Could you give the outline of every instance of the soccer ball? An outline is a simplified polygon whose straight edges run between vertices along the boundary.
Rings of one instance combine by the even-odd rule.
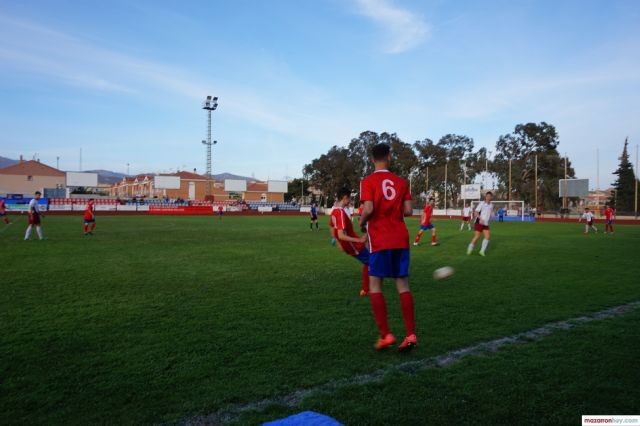
[[[449,279],[454,273],[455,272],[453,268],[449,266],[445,266],[435,270],[433,273],[433,278],[438,281],[441,281]]]

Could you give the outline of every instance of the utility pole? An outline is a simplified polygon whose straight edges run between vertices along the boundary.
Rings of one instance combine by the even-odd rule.
[[[596,193],[596,200],[598,212],[599,215],[600,209],[599,198],[600,194],[599,179],[599,149],[596,149],[597,169],[597,174]]]
[[[535,196],[534,197],[535,201],[534,202],[534,206],[535,212],[537,212],[538,206],[538,158],[537,153],[534,158],[535,159],[535,163],[534,170],[535,170],[534,175],[535,184],[534,191]]]
[[[509,162],[509,178],[508,197],[508,201],[511,201],[512,183],[512,161],[510,157]]]
[[[563,202],[563,208],[566,209],[567,207],[567,155],[565,152],[564,163],[564,181]]]
[[[448,164],[448,160],[445,164],[445,173],[444,192],[444,200],[445,216],[447,213],[447,180]]]
[[[429,166],[427,166],[426,171],[426,183],[425,194],[428,194],[429,188]]]
[[[205,142],[203,139],[202,143],[207,146],[207,162],[206,167],[207,177],[206,196],[212,196],[212,185],[211,170],[212,166],[211,159],[211,151],[212,145],[216,145],[217,141],[212,141],[211,134],[211,115],[212,111],[216,110],[218,105],[218,97],[207,96],[202,108],[207,111],[208,115],[208,124],[207,139]]]
[[[635,179],[635,200],[634,204],[635,216],[637,220],[638,214],[638,181],[640,177],[638,175],[638,144],[636,144],[636,166],[634,175]]]

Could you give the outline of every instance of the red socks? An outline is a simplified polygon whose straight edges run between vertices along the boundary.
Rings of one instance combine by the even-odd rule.
[[[362,290],[366,292],[367,294],[369,291],[369,281],[368,266],[363,264],[362,269]]]
[[[417,243],[419,243],[420,242],[421,236],[423,234],[419,233],[418,233],[415,238],[414,242]]]
[[[406,335],[409,336],[415,333],[414,305],[412,293],[409,291],[399,294],[400,299],[401,309],[402,311],[406,329]]]
[[[387,318],[387,313],[386,304],[383,293],[370,293],[369,298],[370,298],[373,314],[375,321],[380,333],[380,336],[383,337],[390,333]]]
[[[432,243],[436,243],[437,241],[437,239],[435,235],[432,235],[431,237],[431,241]]]
[[[94,231],[96,225],[95,222],[91,224],[91,226],[90,231],[93,232],[93,229]]]
[[[88,231],[88,225],[85,224],[84,227],[84,233],[87,233]]]

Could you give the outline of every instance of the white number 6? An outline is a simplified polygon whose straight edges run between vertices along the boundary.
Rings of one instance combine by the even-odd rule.
[[[394,183],[392,180],[386,179],[382,181],[382,189],[384,197],[388,200],[392,200],[395,199],[396,195],[396,191],[394,187]]]

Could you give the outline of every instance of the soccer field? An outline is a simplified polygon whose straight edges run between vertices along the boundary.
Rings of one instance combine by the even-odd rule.
[[[26,219],[14,216],[15,223],[0,234],[3,276],[0,297],[0,418],[4,424],[177,423],[226,420],[251,425],[305,410],[321,411],[345,424],[567,424],[579,424],[581,414],[640,414],[640,305],[610,317],[554,330],[539,338],[522,341],[479,356],[469,356],[445,366],[429,368],[429,359],[463,348],[640,300],[640,227],[617,226],[615,237],[582,233],[583,224],[541,223],[492,223],[492,240],[485,258],[464,253],[472,232],[458,231],[459,221],[436,220],[441,246],[412,246],[410,278],[415,300],[419,345],[410,355],[391,350],[379,353],[372,349],[377,335],[367,298],[360,298],[360,265],[330,245],[326,218],[322,218],[320,232],[310,231],[307,217],[182,217],[100,216],[94,237],[83,237],[80,217],[48,216],[43,220],[46,241],[22,241]],[[398,337],[404,332],[397,295],[390,281],[385,284],[391,328]],[[432,270],[445,265],[453,266],[457,273],[448,281],[434,282]],[[279,405],[277,399],[307,389],[319,389],[296,403]],[[411,236],[415,235],[417,219],[408,220]],[[383,371],[379,379],[370,380],[375,371]]]

